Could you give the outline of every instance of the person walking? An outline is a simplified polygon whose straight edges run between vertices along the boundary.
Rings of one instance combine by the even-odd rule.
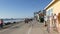
[[[28,19],[26,17],[25,22],[26,23],[28,23]]]
[[[3,28],[3,19],[0,19],[0,28]]]
[[[58,13],[58,30],[59,34],[60,34],[60,13]]]
[[[48,17],[44,16],[44,25],[47,26],[47,18]]]
[[[57,17],[55,13],[54,16],[54,28],[56,29]]]

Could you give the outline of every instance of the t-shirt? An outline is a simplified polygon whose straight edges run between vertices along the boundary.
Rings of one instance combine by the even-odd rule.
[[[54,15],[54,19],[57,19],[56,15],[55,17]]]
[[[47,21],[47,17],[45,16],[44,15],[44,20]]]
[[[0,23],[1,25],[1,21],[0,19]]]
[[[0,20],[0,24],[4,23],[3,22],[3,20]]]
[[[58,21],[60,25],[60,14],[58,14]]]

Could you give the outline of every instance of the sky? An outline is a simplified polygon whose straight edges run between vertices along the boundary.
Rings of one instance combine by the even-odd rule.
[[[20,18],[31,17],[35,16],[34,15],[33,16],[34,12],[36,12],[40,10],[42,10],[53,0],[0,0],[0,18]]]

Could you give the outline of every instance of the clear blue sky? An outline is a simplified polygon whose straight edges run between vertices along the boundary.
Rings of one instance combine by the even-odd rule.
[[[41,10],[44,10],[42,9],[52,1],[50,0],[0,0],[0,18],[21,18],[28,17],[32,17],[34,12]]]

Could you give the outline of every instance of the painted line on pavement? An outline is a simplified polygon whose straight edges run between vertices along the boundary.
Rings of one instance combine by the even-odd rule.
[[[30,34],[32,29],[32,25],[29,29],[27,34]]]

